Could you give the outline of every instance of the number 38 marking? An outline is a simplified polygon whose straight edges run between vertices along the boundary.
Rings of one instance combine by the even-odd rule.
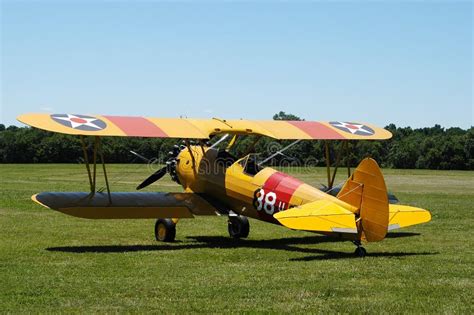
[[[264,210],[266,214],[272,215],[275,211],[275,205],[277,200],[277,196],[275,192],[267,192],[267,193],[262,189],[257,189],[254,194],[254,207],[259,211]],[[280,205],[279,210],[281,210],[282,206],[285,206],[280,201]]]

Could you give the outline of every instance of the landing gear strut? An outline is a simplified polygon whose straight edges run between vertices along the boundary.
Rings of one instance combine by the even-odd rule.
[[[159,219],[156,221],[155,228],[155,237],[157,241],[168,242],[172,242],[175,240],[176,232],[176,223],[171,219]]]
[[[250,227],[247,217],[239,215],[229,215],[228,224],[228,230],[230,237],[237,239],[241,238],[245,238],[248,236]]]
[[[361,258],[365,257],[366,253],[366,252],[365,248],[361,246],[361,244],[360,240],[358,240],[353,242],[357,247],[354,252],[354,253],[357,257],[361,257]]]

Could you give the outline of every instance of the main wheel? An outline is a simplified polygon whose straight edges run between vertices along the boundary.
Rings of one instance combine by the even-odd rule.
[[[176,224],[170,219],[159,219],[156,221],[155,228],[155,237],[157,241],[168,242],[172,242],[175,240],[176,232]]]
[[[237,216],[229,216],[228,225],[228,230],[230,237],[238,239],[240,238],[244,238],[248,237],[249,233],[250,227],[248,219],[244,216],[239,215]]]
[[[354,253],[357,256],[363,258],[361,257],[365,257],[366,253],[366,252],[365,248],[361,247],[357,247]]]

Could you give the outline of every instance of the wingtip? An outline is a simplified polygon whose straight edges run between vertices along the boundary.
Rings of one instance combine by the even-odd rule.
[[[33,126],[35,121],[35,117],[36,117],[39,115],[44,115],[44,113],[25,113],[18,115],[16,118],[16,120],[24,124],[29,126]]]
[[[35,194],[31,196],[31,200],[40,205],[46,208],[51,209],[51,208],[47,206],[38,200],[37,196],[40,194],[37,194],[39,193]]]
[[[24,121],[24,117],[29,114],[21,114],[17,116],[16,119],[18,121],[24,124],[26,124]]]

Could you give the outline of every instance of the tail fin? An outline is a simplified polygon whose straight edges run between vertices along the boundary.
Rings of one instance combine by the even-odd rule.
[[[362,160],[352,175],[346,182],[337,196],[337,198],[353,206],[358,209],[355,213],[357,220],[357,227],[360,238],[370,242],[383,240],[387,234],[389,221],[389,205],[386,186],[382,173],[376,161],[370,158]]]

